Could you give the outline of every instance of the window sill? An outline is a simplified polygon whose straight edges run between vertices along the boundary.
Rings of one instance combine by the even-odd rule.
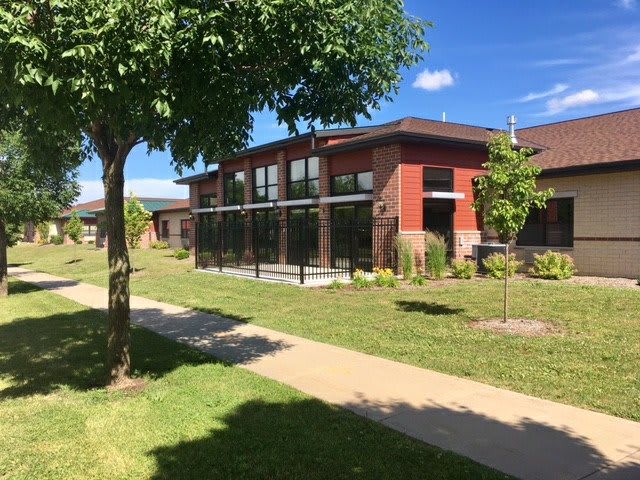
[[[307,206],[305,205],[316,205],[320,203],[320,198],[307,198],[305,199],[288,200],[282,201],[278,201],[277,204],[280,207]]]
[[[342,195],[327,197],[320,197],[320,203],[322,204],[345,203],[349,203],[367,201],[373,201],[373,193],[361,193],[359,194]]]

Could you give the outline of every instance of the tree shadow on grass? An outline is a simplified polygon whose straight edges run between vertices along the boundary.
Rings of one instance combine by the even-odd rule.
[[[211,430],[206,436],[158,448],[148,453],[156,459],[156,470],[151,478],[156,479],[304,479],[409,479],[413,478],[448,479],[506,479],[506,476],[456,455],[414,440],[352,413],[313,399],[306,399],[279,403],[257,400],[246,401],[224,417],[215,419],[221,426]]]
[[[443,304],[433,302],[413,301],[395,301],[397,308],[405,312],[418,312],[433,316],[439,316],[454,315],[463,313],[466,310],[457,307],[453,308]]]
[[[104,312],[85,308],[77,310],[33,317],[18,318],[8,323],[0,324],[0,375],[7,377],[8,386],[0,391],[0,399],[50,393],[64,386],[77,390],[84,390],[104,386],[107,377],[106,364],[106,320]],[[218,322],[210,317],[203,319],[198,312],[176,315],[153,309],[132,309],[132,318],[153,328],[167,338],[140,327],[132,327],[131,358],[133,372],[137,376],[160,377],[182,365],[214,362],[211,357],[184,344],[203,350],[222,353],[220,358],[245,363],[289,346],[257,335],[239,335],[233,331],[238,324],[230,321]],[[40,290],[22,282],[11,282],[12,294],[27,295]],[[177,343],[168,338],[183,342]]]
[[[500,471],[522,478],[546,478],[569,479],[585,478],[596,472],[607,473],[602,479],[639,479],[640,465],[624,456],[640,447],[632,444],[622,447],[614,463],[588,441],[566,428],[558,428],[523,417],[517,422],[507,423],[463,407],[451,409],[432,402],[421,407],[400,403],[377,405],[365,401],[342,405],[375,421],[367,420],[316,400],[310,399],[281,403],[252,400],[242,404],[224,417],[215,419],[221,426],[210,430],[206,436],[155,449],[148,453],[156,459],[155,479],[220,478],[268,479],[398,479],[415,478],[438,479],[511,479]],[[392,427],[427,443],[416,441],[382,426]],[[496,471],[468,460],[461,455],[491,465]],[[432,447],[429,443],[445,448]]]
[[[30,265],[34,262],[9,262],[7,266],[9,267],[7,268],[16,267],[22,267],[26,265]]]

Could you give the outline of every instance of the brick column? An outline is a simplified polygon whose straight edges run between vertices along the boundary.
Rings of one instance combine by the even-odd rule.
[[[189,205],[190,211],[199,208],[199,201],[200,183],[190,183],[189,186]],[[198,216],[194,215],[194,218],[192,226],[189,231],[189,250],[191,255],[195,255],[196,245],[197,241],[196,232],[196,228],[195,223],[198,222]]]
[[[330,226],[331,214],[331,204],[319,204],[319,218],[320,222],[319,229],[319,247],[320,267],[331,268],[331,230]],[[329,161],[328,157],[319,157],[319,193],[320,197],[327,197],[331,195],[330,188]]]
[[[276,155],[278,170],[278,200],[282,201],[287,200],[287,158],[285,150],[279,150]],[[280,210],[279,227],[279,263],[287,263],[287,230],[285,227],[287,224],[287,207],[281,207]]]
[[[218,169],[218,174],[215,183],[215,190],[217,199],[216,206],[224,206],[224,164],[220,163]],[[218,222],[223,220],[223,215],[221,212],[217,212],[216,219]]]
[[[244,217],[245,223],[245,230],[244,240],[245,246],[244,251],[244,258],[245,262],[251,262],[255,261],[255,253],[253,248],[254,242],[254,234],[253,229],[249,226],[253,216],[253,210],[247,210]],[[244,183],[244,204],[252,203],[253,185],[253,175],[251,158],[245,158],[243,163]]]
[[[392,144],[374,148],[372,156],[373,184],[373,215],[374,221],[379,218],[387,218],[400,217],[401,210],[400,199],[400,184],[401,150],[400,144]],[[391,238],[391,231],[386,235],[375,235],[373,247],[373,267],[381,267],[390,265],[395,257],[394,238]]]

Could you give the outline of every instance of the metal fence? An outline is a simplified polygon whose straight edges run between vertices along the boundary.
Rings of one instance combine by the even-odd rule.
[[[256,220],[205,222],[196,223],[196,268],[215,269],[221,272],[234,273],[299,282],[352,276],[357,268],[370,273],[375,267],[396,269],[397,263],[394,241],[398,230],[398,218],[379,218],[368,221],[339,222],[332,220],[292,220],[260,221]]]

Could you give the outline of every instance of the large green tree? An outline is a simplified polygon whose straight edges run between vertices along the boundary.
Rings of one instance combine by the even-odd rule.
[[[55,217],[72,203],[79,193],[80,187],[76,181],[77,175],[75,168],[79,164],[80,153],[79,148],[69,144],[58,144],[54,142],[45,147],[45,151],[57,158],[55,163],[46,162],[40,155],[39,149],[32,148],[20,129],[0,131],[0,296],[8,296],[7,263],[7,247],[13,245],[19,238],[18,234],[23,232],[25,223],[30,221],[36,224]]]
[[[129,302],[129,259],[124,232],[123,169],[131,149],[144,142],[150,150],[170,149],[177,172],[192,165],[200,156],[209,162],[247,145],[252,130],[254,113],[270,109],[294,133],[297,121],[354,124],[359,114],[369,119],[369,112],[398,89],[402,70],[416,64],[427,45],[424,40],[425,22],[406,15],[402,0],[109,0],[48,0],[14,1],[0,0],[0,95],[63,132],[84,132],[88,146],[102,161],[108,237],[109,283],[108,365],[112,384],[130,375]]]
[[[510,136],[506,132],[493,136],[488,144],[489,160],[482,166],[488,170],[487,174],[478,178],[476,186],[477,197],[472,206],[473,210],[482,212],[485,226],[492,228],[498,235],[500,241],[505,244],[505,265],[503,311],[503,321],[507,322],[508,312],[509,244],[516,239],[517,235],[522,229],[532,208],[544,208],[548,199],[553,195],[553,189],[538,191],[535,178],[541,173],[541,168],[531,163],[530,158],[534,151],[529,148],[515,148]]]

